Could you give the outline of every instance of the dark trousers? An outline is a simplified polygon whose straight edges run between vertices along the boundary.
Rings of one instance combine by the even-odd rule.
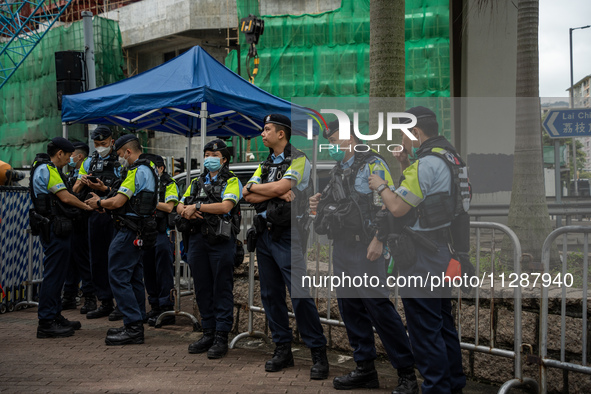
[[[233,320],[233,280],[235,245],[235,238],[233,237],[228,241],[213,245],[201,234],[191,234],[189,242],[188,258],[194,282],[196,298],[204,329],[214,329],[218,331],[231,331]]]
[[[174,304],[170,293],[174,286],[174,263],[173,259],[174,247],[166,233],[158,233],[156,244],[153,248],[143,252],[144,281],[148,297],[148,304],[163,307],[170,307]]]
[[[338,303],[341,316],[345,324],[349,342],[354,351],[354,358],[356,362],[373,360],[377,358],[373,328],[374,326],[394,368],[404,368],[413,366],[414,360],[406,330],[398,313],[389,299],[389,293],[386,282],[385,262],[383,256],[374,261],[369,261],[366,257],[368,244],[360,242],[334,240],[334,275],[342,278],[344,274],[351,277],[373,277],[378,279],[375,288],[365,283],[361,286],[354,285],[347,288],[337,288]]]
[[[114,237],[109,250],[109,274],[111,287],[120,312],[124,315],[123,322],[127,324],[143,321],[146,317],[145,298],[145,289],[143,281],[142,252],[139,248],[132,244],[136,238],[136,234],[126,228],[121,228]]]
[[[451,289],[439,287],[419,297],[421,290],[401,289],[401,293],[406,315],[409,333],[417,367],[424,379],[422,386],[422,394],[449,393],[463,388],[467,382],[463,371],[461,349],[451,310]],[[417,247],[417,261],[414,267],[400,274],[406,275],[417,274],[423,276],[429,271],[432,275],[441,275],[446,269],[450,259],[450,255],[447,245],[441,241],[437,241],[439,252],[435,254],[427,252],[424,248]]]
[[[261,298],[272,334],[273,343],[284,343],[293,341],[292,331],[289,325],[288,311],[286,303],[286,285],[292,298],[292,305],[299,331],[304,342],[309,348],[325,346],[326,342],[316,306],[308,291],[300,286],[292,286],[292,272],[296,285],[301,283],[300,278],[305,275],[306,267],[299,236],[296,230],[285,229],[277,241],[272,240],[273,234],[266,229],[258,237],[256,249],[261,288]]]
[[[72,237],[72,246],[71,255],[64,288],[64,293],[77,294],[80,281],[81,285],[80,289],[84,295],[94,294],[94,287],[92,283],[92,278],[90,266],[89,246],[88,237],[88,217],[84,216],[74,222]]]
[[[92,279],[97,298],[102,302],[107,301],[112,301],[113,297],[113,293],[111,289],[109,277],[109,249],[115,232],[112,220],[109,214],[104,213],[92,212],[88,220],[89,225],[88,230],[89,246],[90,260]]]
[[[57,237],[53,232],[53,225],[51,225],[50,239],[46,240],[41,236],[41,242],[44,252],[43,267],[43,280],[39,292],[38,318],[45,320],[52,320],[61,313],[61,292],[65,281],[68,265],[70,259],[71,237],[71,233],[63,237]]]

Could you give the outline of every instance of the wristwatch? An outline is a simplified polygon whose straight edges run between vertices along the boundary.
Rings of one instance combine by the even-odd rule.
[[[196,210],[199,211],[200,211],[201,205],[202,205],[201,202],[196,202],[198,203],[195,203]]]
[[[250,190],[252,186],[255,183],[251,182],[247,184],[246,189],[249,193],[252,191]]]
[[[382,192],[387,188],[387,184],[384,183],[379,186],[378,187],[376,190],[377,191],[380,196]]]
[[[101,202],[102,199],[99,198],[97,201],[97,207],[100,209],[102,209]]]

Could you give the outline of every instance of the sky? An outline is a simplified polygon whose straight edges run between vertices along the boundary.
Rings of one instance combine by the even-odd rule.
[[[540,97],[568,97],[567,90],[570,86],[570,62],[569,39],[569,28],[591,25],[591,0],[540,0],[539,11],[539,43]],[[591,74],[591,28],[573,31],[573,79],[574,83]]]

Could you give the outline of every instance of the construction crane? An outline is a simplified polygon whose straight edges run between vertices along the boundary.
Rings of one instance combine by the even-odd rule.
[[[0,0],[0,90],[15,72],[60,17],[73,0],[32,0],[26,1]]]

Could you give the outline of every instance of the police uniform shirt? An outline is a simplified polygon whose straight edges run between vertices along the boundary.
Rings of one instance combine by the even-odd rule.
[[[92,161],[92,157],[88,156],[84,161],[82,165],[79,170],[77,179],[81,180],[83,175],[88,175],[90,171],[90,165]],[[115,166],[114,172],[117,177],[121,177],[121,167],[117,166],[116,168]],[[99,155],[98,156],[98,160],[103,161],[106,159]]]
[[[451,174],[447,165],[438,156],[428,155],[417,160],[403,172],[405,178],[398,189],[394,192],[411,206],[416,207],[424,200],[426,196],[442,192],[451,193]],[[449,223],[433,228],[421,228],[418,219],[411,229],[417,231],[422,231],[433,230],[445,227],[449,225]]]
[[[164,202],[167,203],[171,201],[175,201],[175,206],[178,204],[179,200],[179,190],[177,185],[174,181],[172,182],[166,186],[165,197],[165,198]]]
[[[293,160],[292,161],[290,166],[283,175],[282,178],[292,180],[296,182],[296,188],[301,191],[305,189],[308,185],[310,177],[311,167],[310,163],[304,155]],[[262,164],[260,164],[256,171],[247,183],[253,183],[258,184],[262,183],[261,175],[262,173]],[[276,156],[272,153],[271,157],[274,164],[279,164],[283,162],[285,158],[283,151],[280,155]],[[269,179],[273,179],[275,176],[274,171],[278,169],[275,167],[269,171]]]
[[[369,188],[369,177],[372,173],[377,164],[380,163],[385,170],[385,178],[384,180],[388,182],[388,185],[393,185],[393,181],[387,165],[385,162],[378,158],[374,162],[370,163],[367,163],[361,167],[356,175],[355,182],[354,186],[356,191],[363,194],[368,194],[373,191]],[[352,166],[355,159],[355,154],[350,159],[345,162],[341,162],[340,165],[343,170],[348,168]]]
[[[130,199],[134,196],[143,191],[152,192],[156,190],[156,186],[154,176],[151,169],[144,165],[137,166],[139,167],[128,170],[127,175],[118,190],[118,193],[124,194]]]
[[[289,179],[296,182],[296,189],[302,191],[308,186],[311,172],[311,166],[309,161],[304,155],[293,160],[283,176],[282,179]],[[261,177],[262,173],[262,164],[259,164],[259,166],[253,175],[247,183],[251,183],[260,184],[262,181]],[[284,151],[276,157],[274,153],[271,154],[271,158],[274,164],[280,164],[285,160]],[[277,167],[272,167],[269,172],[268,179],[274,179],[275,175],[274,171],[277,171]],[[266,211],[262,211],[260,215],[266,218]]]
[[[236,176],[234,176],[228,179],[225,187],[221,193],[222,202],[225,201],[232,201],[235,205],[239,202],[242,197],[242,184]],[[182,198],[180,202],[184,204],[185,199],[191,194],[192,187],[194,182],[198,182],[195,180],[189,185]],[[210,184],[211,182],[210,174],[208,173],[205,178],[204,184]],[[217,174],[213,179],[214,181],[217,177]]]
[[[36,198],[40,194],[46,194],[49,192],[55,194],[58,192],[67,188],[62,179],[57,168],[49,166],[46,164],[42,164],[36,169],[32,181],[34,194]]]

